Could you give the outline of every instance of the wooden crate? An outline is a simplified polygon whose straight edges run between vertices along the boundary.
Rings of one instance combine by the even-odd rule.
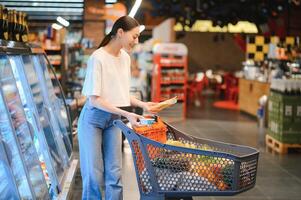
[[[266,147],[268,151],[276,152],[280,154],[286,154],[288,153],[288,149],[301,149],[301,144],[289,144],[283,143],[277,140],[271,136],[267,134],[266,137]]]

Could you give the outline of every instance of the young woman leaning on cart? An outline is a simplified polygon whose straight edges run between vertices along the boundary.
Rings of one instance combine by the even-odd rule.
[[[127,52],[131,51],[134,45],[138,43],[139,31],[139,23],[134,19],[128,16],[123,16],[115,22],[111,31],[103,40],[98,49],[93,52],[88,61],[87,70],[82,93],[88,98],[80,115],[78,125],[78,133],[80,156],[80,164],[83,183],[83,188],[82,199],[102,199],[100,188],[103,177],[105,184],[105,200],[122,200],[123,190],[121,179],[122,164],[121,159],[121,132],[118,128],[113,126],[112,121],[122,116],[126,117],[133,126],[138,125],[138,121],[142,116],[122,110],[122,108],[131,105],[141,107],[147,111],[153,113],[158,111],[154,107],[158,103],[148,102],[143,102],[130,96],[130,57]]]

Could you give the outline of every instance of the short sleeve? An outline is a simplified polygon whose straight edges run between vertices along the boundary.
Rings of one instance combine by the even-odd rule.
[[[102,66],[100,61],[95,57],[91,56],[88,60],[87,65],[87,70],[85,78],[83,87],[82,94],[87,97],[93,95],[97,96],[101,96],[102,78]]]

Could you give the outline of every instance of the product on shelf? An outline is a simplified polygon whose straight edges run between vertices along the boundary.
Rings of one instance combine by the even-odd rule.
[[[290,79],[286,80],[280,79],[273,79],[271,83],[271,90],[269,94],[267,111],[268,113],[268,134],[274,139],[282,143],[291,144],[301,144],[301,94],[301,80],[294,80]]]
[[[16,11],[17,10],[9,10],[2,5],[0,5],[0,28],[1,26],[0,35],[0,39],[4,40],[8,40],[18,42],[27,42],[28,40],[28,31],[27,18],[25,13]]]
[[[8,12],[7,8],[6,8],[2,5],[0,3],[0,28],[1,26],[0,33],[0,39],[4,40],[8,40]]]

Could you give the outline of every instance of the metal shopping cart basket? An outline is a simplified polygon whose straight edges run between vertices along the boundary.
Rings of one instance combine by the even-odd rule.
[[[163,122],[166,128],[166,132],[158,131],[154,131],[149,134],[142,135],[130,128],[120,120],[115,120],[114,125],[120,128],[129,142],[132,152],[141,200],[161,200],[171,197],[213,196],[228,196],[240,193],[250,189],[255,186],[258,161],[259,152],[255,149],[250,147],[224,143],[210,140],[197,138],[183,133],[168,124]]]

